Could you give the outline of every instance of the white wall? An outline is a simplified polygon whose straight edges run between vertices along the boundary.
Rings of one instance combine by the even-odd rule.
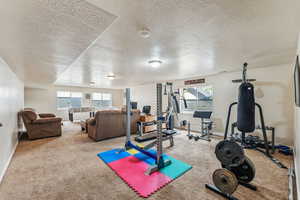
[[[151,107],[151,114],[156,115],[156,110],[157,100],[156,95],[157,91],[156,84],[145,84],[147,85],[142,85],[134,87],[131,88],[131,101],[135,101],[138,102],[138,109],[140,109],[142,111],[143,106],[148,105],[152,106]],[[167,97],[163,95],[162,104],[163,102],[163,112],[167,107]],[[163,87],[163,91],[164,93],[164,89]]]
[[[248,72],[248,77],[258,79],[255,83],[256,100],[263,108],[265,119],[265,123],[270,126],[274,126],[276,130],[277,141],[281,143],[291,145],[293,141],[293,101],[291,83],[292,65],[281,65],[279,66],[251,69],[250,65]],[[215,124],[215,131],[223,133],[224,131],[227,113],[229,104],[237,100],[237,89],[239,85],[231,82],[231,80],[241,78],[241,72],[232,72],[230,73],[225,73],[206,77],[206,85],[212,85],[214,89],[214,108],[213,117]],[[155,84],[151,84],[131,88],[133,91],[133,100],[137,100],[140,106],[147,105],[145,104],[155,105],[156,91]],[[200,120],[192,118],[192,113],[180,114],[179,120],[187,119],[191,121],[191,126],[193,130],[200,130]],[[173,81],[175,90],[177,88],[184,87],[184,80],[176,80],[178,81]],[[235,109],[233,109],[233,120],[235,117]]]
[[[105,89],[91,88],[75,87],[53,86],[48,86],[50,87],[46,89],[30,88],[25,88],[25,107],[29,107],[33,108],[37,110],[37,112],[43,113],[47,112],[54,113],[58,116],[61,117],[66,120],[68,119],[68,114],[67,110],[59,110],[57,109],[56,100],[56,92],[59,91],[65,91],[82,92],[83,94],[97,92],[103,92],[110,93],[112,94],[113,102],[112,101],[113,106],[117,107],[121,107],[123,103],[123,90],[115,89]],[[90,102],[85,100],[84,95],[83,97],[83,106],[90,106]]]
[[[0,117],[0,121],[3,125],[3,127],[0,127],[0,181],[1,181],[7,168],[11,158],[14,152],[18,142],[18,123],[18,112],[23,109],[24,97],[24,85],[11,70],[9,66],[0,58]]]
[[[293,106],[295,111],[294,114],[294,121],[295,119],[294,128],[294,150],[295,154],[294,155],[295,169],[297,180],[296,178],[297,184],[297,190],[299,193],[300,189],[300,134],[300,107]],[[298,47],[297,54],[300,55],[300,36],[299,34]]]

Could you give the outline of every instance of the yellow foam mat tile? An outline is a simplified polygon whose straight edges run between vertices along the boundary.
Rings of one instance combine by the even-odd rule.
[[[131,150],[127,150],[127,152],[133,155],[139,153],[138,151],[134,149],[129,149]]]
[[[132,155],[139,153],[140,152],[134,149],[131,149],[126,151]],[[136,146],[138,146],[138,147],[142,148],[145,146],[143,144],[137,143],[136,142]]]

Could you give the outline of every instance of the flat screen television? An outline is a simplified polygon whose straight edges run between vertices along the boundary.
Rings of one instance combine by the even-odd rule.
[[[131,109],[137,109],[137,104],[139,103],[135,102],[130,102],[131,104]]]
[[[151,106],[149,105],[145,105],[147,106],[143,106],[143,111],[142,112],[148,115],[151,113]]]
[[[300,107],[300,71],[299,56],[297,56],[296,61],[295,67],[294,70],[294,82],[295,98],[295,105],[298,107]]]

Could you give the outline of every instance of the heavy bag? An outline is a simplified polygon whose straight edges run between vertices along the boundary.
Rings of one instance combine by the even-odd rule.
[[[244,132],[253,132],[255,129],[255,103],[254,90],[254,86],[250,83],[242,83],[239,88],[238,104],[237,117],[237,127],[239,131]]]

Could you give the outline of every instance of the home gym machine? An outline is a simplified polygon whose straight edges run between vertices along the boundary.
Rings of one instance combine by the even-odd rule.
[[[180,113],[180,109],[176,95],[179,95],[179,90],[178,92],[174,92],[173,89],[173,83],[169,82],[167,82],[164,86],[164,95],[166,95],[168,99],[168,103],[165,115],[166,115],[166,121],[167,129],[163,131],[167,134],[174,134],[178,132],[175,130],[174,129],[175,119],[175,115],[178,120],[178,113]]]
[[[165,160],[163,157],[163,152],[162,141],[163,137],[162,130],[162,122],[166,120],[165,119],[162,114],[162,84],[157,84],[157,135],[155,143],[156,145],[156,153],[154,153],[150,151],[145,147],[143,148],[139,146],[132,143],[131,140],[131,116],[130,95],[130,90],[128,87],[126,90],[126,135],[125,150],[134,149],[153,159],[154,159],[156,164],[148,168],[149,169],[145,172],[148,176],[149,175],[156,171],[165,167],[171,164],[171,160]]]
[[[255,191],[257,190],[256,186],[249,183],[255,178],[255,166],[247,156],[245,156],[244,149],[248,147],[245,142],[245,134],[255,131],[255,107],[259,108],[260,119],[264,142],[265,151],[261,151],[276,164],[281,168],[285,168],[285,166],[270,155],[268,142],[263,115],[262,108],[259,104],[255,102],[254,91],[254,87],[250,82],[246,75],[247,71],[247,63],[244,63],[243,70],[242,82],[239,88],[238,102],[235,102],[230,105],[227,118],[224,139],[216,145],[215,152],[217,158],[221,163],[222,168],[215,170],[212,177],[214,185],[206,184],[206,188],[230,200],[236,200],[238,199],[232,196],[238,185],[241,185]],[[227,138],[229,124],[230,120],[231,110],[234,105],[237,105],[237,120],[236,124],[237,128],[241,133],[240,145],[234,138]]]
[[[173,136],[173,135],[177,133],[178,132],[174,129],[175,117],[180,111],[180,110],[177,98],[177,93],[173,91],[173,84],[169,82],[167,82],[164,86],[164,95],[166,95],[168,99],[168,103],[166,111],[164,113],[165,119],[162,123],[166,124],[166,129],[162,130],[163,137],[162,135],[163,141],[168,140],[170,140],[171,144],[169,145],[173,147],[173,142],[172,143],[171,140],[173,141]],[[151,140],[156,139],[157,135],[156,130],[148,133],[143,133],[143,123],[139,123],[139,136],[135,137],[135,141],[139,142],[143,142]],[[156,121],[152,121],[154,122],[147,122],[152,124],[151,125],[156,123]]]

